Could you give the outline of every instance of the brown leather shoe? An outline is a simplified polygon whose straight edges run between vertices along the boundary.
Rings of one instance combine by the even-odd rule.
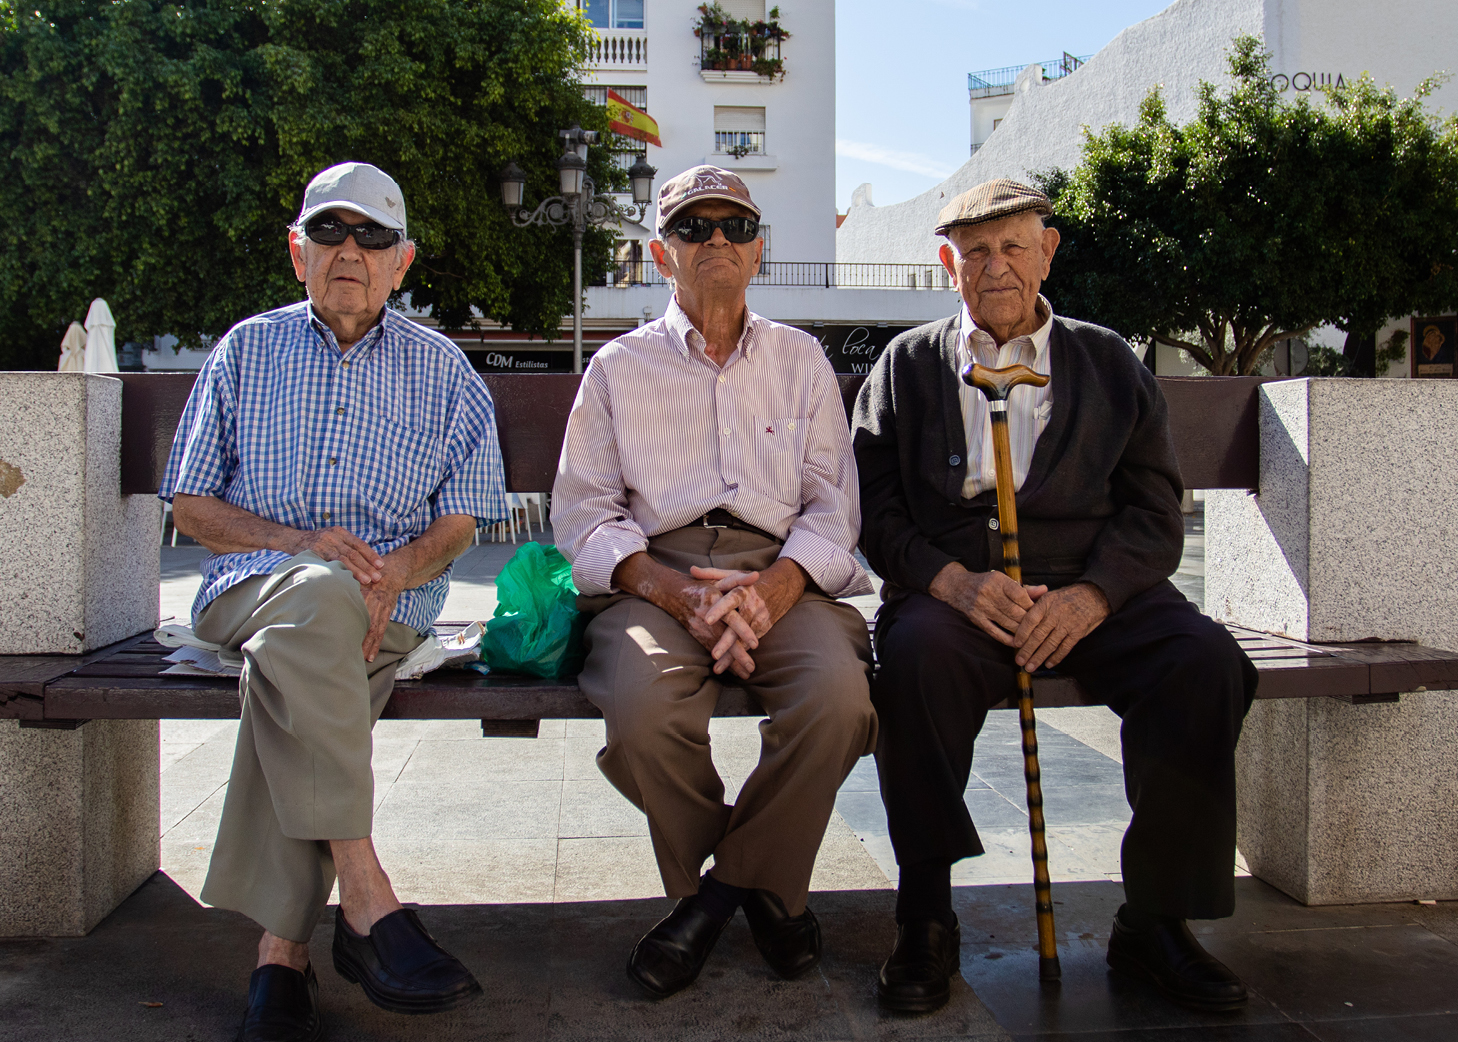
[[[888,1009],[899,1012],[924,1013],[938,1009],[949,1000],[951,977],[960,970],[960,925],[955,923],[950,929],[937,919],[912,919],[899,925],[896,946],[879,973],[878,994],[881,1004]]]
[[[742,906],[749,924],[755,944],[769,965],[784,979],[795,979],[819,964],[822,952],[821,933],[817,918],[807,907],[801,915],[790,917],[781,899],[769,890],[755,889],[750,891]]]
[[[1227,1011],[1243,1007],[1248,999],[1247,987],[1234,973],[1203,949],[1191,933],[1183,919],[1164,919],[1145,931],[1130,929],[1116,915],[1106,957],[1108,965],[1118,972],[1152,983],[1171,998],[1193,1008],[1210,1011]]]

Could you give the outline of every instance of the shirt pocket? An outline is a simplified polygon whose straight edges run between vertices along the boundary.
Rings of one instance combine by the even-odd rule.
[[[802,417],[756,417],[752,442],[756,476],[760,477],[764,486],[760,491],[786,505],[797,508],[801,505],[801,488],[808,421]]]
[[[366,443],[360,447],[357,473],[363,495],[383,518],[398,523],[408,522],[425,509],[427,500],[440,483],[443,464],[444,442],[438,435],[410,428],[377,416],[370,418],[371,427],[364,432]]]

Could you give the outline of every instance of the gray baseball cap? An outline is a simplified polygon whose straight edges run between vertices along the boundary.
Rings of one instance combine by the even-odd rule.
[[[380,169],[367,163],[348,162],[335,165],[317,174],[306,189],[298,223],[303,224],[318,213],[333,209],[345,209],[358,213],[387,228],[398,230],[404,235],[406,228],[406,214],[402,191],[396,181]]]

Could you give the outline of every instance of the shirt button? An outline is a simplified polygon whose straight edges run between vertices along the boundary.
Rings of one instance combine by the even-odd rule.
[[[731,429],[727,427],[723,429],[724,435],[731,435]]]
[[[328,462],[330,466],[336,466],[338,462],[337,458],[331,457]]]
[[[995,531],[999,529],[999,522],[996,516],[988,519],[988,528]]]
[[[342,362],[342,368],[350,368],[350,363],[347,359]]]
[[[322,518],[325,521],[330,521],[332,517],[332,513],[327,511],[323,513]]]
[[[788,430],[792,432],[796,429],[796,425],[793,421],[788,424]]]
[[[961,462],[961,456],[954,454],[950,456],[948,461],[950,466],[958,466]]]
[[[341,406],[336,408],[336,414],[342,416],[345,412],[345,408]]]
[[[726,383],[726,377],[722,374],[718,376],[718,383]]]

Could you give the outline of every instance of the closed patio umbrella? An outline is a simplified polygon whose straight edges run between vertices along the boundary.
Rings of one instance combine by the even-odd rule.
[[[80,323],[72,321],[62,341],[58,372],[85,372],[85,354],[87,343],[87,333]]]
[[[85,354],[85,371],[89,373],[114,373],[119,372],[114,343],[115,322],[108,305],[102,298],[96,298],[91,304],[86,320],[87,339]]]

